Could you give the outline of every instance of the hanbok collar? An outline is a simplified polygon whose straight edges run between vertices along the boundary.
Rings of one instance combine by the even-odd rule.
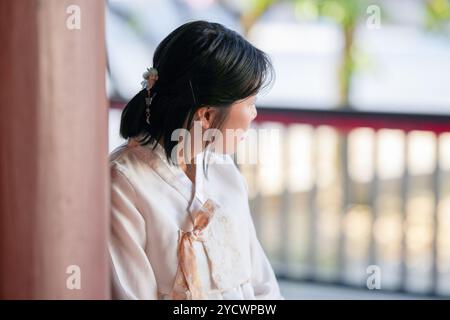
[[[132,148],[144,161],[148,162],[159,176],[167,183],[179,192],[189,203],[188,211],[192,212],[197,197],[202,206],[208,198],[204,187],[203,159],[204,153],[199,153],[195,158],[196,163],[195,186],[187,176],[184,171],[177,166],[169,163],[163,147],[158,142],[142,145],[137,141],[142,137],[139,137],[128,140],[128,147]]]

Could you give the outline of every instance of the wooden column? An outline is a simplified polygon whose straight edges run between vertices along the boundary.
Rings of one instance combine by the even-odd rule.
[[[22,0],[18,1],[0,1],[0,258],[0,299],[109,299],[109,281],[107,251],[109,189],[107,155],[107,106],[105,92],[105,66],[104,3],[100,0]],[[80,267],[80,289],[76,288],[77,267]],[[76,5],[75,9],[67,12],[69,5]],[[80,29],[76,28],[77,21],[75,15],[79,17]]]

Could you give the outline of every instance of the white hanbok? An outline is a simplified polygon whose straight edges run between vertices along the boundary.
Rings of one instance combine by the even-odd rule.
[[[117,148],[110,156],[111,184],[111,237],[109,243],[109,251],[112,268],[112,294],[114,299],[282,299],[277,281],[271,266],[257,238],[249,209],[246,182],[230,157],[212,153],[208,171],[208,180],[203,175],[202,162],[203,154],[197,156],[197,168],[194,185],[181,169],[168,163],[161,145],[157,144],[154,151],[150,145],[142,146],[132,139],[127,143]]]

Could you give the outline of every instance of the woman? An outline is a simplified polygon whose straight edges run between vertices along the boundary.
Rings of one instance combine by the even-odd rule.
[[[109,249],[113,274],[113,297],[121,299],[282,299],[274,273],[257,239],[249,209],[246,184],[230,156],[256,116],[255,100],[258,92],[270,82],[273,69],[267,56],[236,33],[219,24],[202,21],[196,21],[182,25],[167,36],[159,45],[154,53],[153,67],[144,74],[143,88],[127,105],[122,114],[120,134],[129,141],[114,151],[110,157],[112,192],[112,231]]]

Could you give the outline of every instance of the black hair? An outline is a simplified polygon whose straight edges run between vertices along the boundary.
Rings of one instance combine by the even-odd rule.
[[[272,82],[274,75],[274,71],[269,57],[262,51],[255,47],[236,32],[225,27],[218,23],[203,21],[193,21],[182,25],[173,31],[158,45],[153,58],[153,67],[158,70],[158,79],[149,93],[146,89],[141,90],[128,102],[121,115],[120,133],[123,139],[141,137],[140,144],[146,144],[162,141],[168,162],[173,163],[170,156],[173,148],[177,145],[179,141],[172,141],[171,136],[173,131],[180,128],[190,129],[193,124],[193,118],[197,110],[204,106],[217,107],[219,111],[217,121],[211,127],[219,129],[225,120],[231,105],[235,102],[249,97],[257,93]],[[145,100],[148,94],[154,97],[151,103],[149,123],[147,123],[145,113],[146,105]]]

